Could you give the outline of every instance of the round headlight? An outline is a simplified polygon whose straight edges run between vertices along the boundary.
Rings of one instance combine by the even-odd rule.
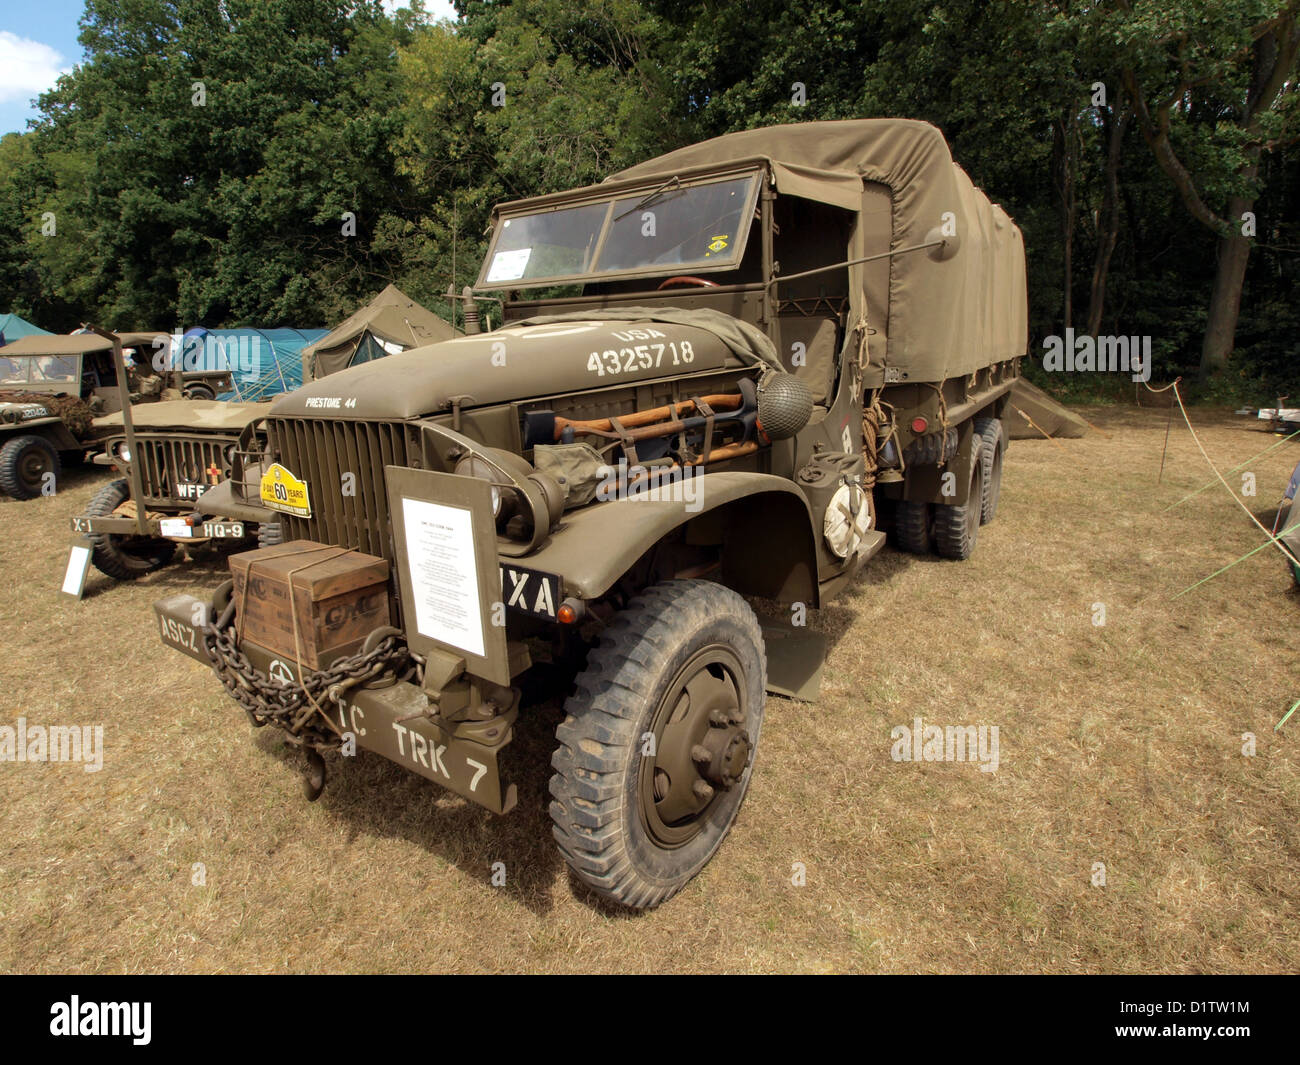
[[[454,473],[463,476],[475,477],[491,482],[499,479],[499,474],[481,457],[471,454],[461,459],[454,468]],[[500,515],[502,497],[500,488],[494,483],[491,488],[491,495],[493,515],[494,519]]]
[[[116,453],[118,458],[125,463],[130,463],[131,457],[129,449],[126,443],[124,442],[117,446]]]

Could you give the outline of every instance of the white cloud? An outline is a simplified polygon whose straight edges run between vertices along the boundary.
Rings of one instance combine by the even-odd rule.
[[[50,46],[0,29],[0,103],[24,102],[52,88],[58,76],[71,70],[63,56]]]

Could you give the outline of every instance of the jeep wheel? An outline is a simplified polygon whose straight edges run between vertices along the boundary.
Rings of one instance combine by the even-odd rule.
[[[1004,456],[1007,444],[1001,420],[994,418],[977,418],[974,423],[974,431],[982,437],[981,461],[983,466],[983,492],[981,502],[981,524],[987,524],[994,520],[999,500]]]
[[[41,437],[32,435],[22,435],[9,440],[0,449],[0,491],[16,499],[23,500],[35,498],[41,495],[48,474],[52,474],[56,485],[61,466],[58,453],[48,441]]]
[[[895,545],[901,549],[913,554],[924,555],[930,553],[931,547],[932,505],[926,502],[912,502],[900,499],[897,504],[892,529]]]
[[[176,543],[162,538],[99,533],[91,535],[93,564],[101,573],[118,580],[132,580],[154,571],[167,564],[175,554]],[[104,486],[93,498],[86,511],[88,517],[106,517],[112,515],[129,497],[129,487],[126,479],[119,479]]]
[[[558,728],[551,781],[553,832],[564,858],[579,878],[605,897],[630,908],[648,909],[670,898],[704,867],[726,836],[747,791],[761,727],[765,698],[766,664],[761,628],[750,606],[735,592],[704,580],[677,580],[655,585],[638,595],[603,631],[565,706],[566,718]]]
[[[205,383],[196,383],[186,387],[182,393],[184,398],[192,400],[215,400],[216,396],[215,392],[210,386]]]
[[[983,470],[982,437],[975,433],[972,440],[972,446],[976,451],[971,462],[971,478],[967,502],[962,505],[936,505],[933,527],[936,553],[942,557],[957,560],[969,559],[976,546],[981,517],[984,481]]]

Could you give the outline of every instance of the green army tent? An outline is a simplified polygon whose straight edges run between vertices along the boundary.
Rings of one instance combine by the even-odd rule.
[[[322,338],[303,350],[303,381],[318,379],[346,368],[405,350],[453,338],[460,333],[449,324],[411,299],[394,285],[389,285],[371,301]]]
[[[1010,439],[1041,439],[1044,433],[1052,437],[1075,438],[1082,437],[1087,430],[1087,423],[1040,389],[1023,378],[1018,378],[1011,392],[1010,403],[1004,421]]]

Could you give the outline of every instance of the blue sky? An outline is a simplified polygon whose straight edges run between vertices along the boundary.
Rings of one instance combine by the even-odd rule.
[[[0,134],[25,130],[27,119],[36,116],[30,100],[52,87],[59,73],[68,71],[81,60],[82,54],[77,38],[79,20],[84,8],[84,0],[4,0],[0,10]],[[444,0],[430,0],[425,7],[436,17],[455,18],[451,3]],[[408,6],[401,0],[384,0],[387,7]]]

